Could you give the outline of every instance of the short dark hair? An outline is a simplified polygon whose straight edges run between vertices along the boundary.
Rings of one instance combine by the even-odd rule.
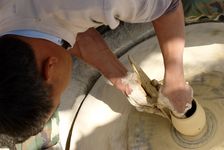
[[[6,142],[11,140],[11,145],[22,142],[31,136],[36,134],[41,131],[53,107],[53,103],[49,96],[51,91],[49,87],[45,83],[38,69],[36,62],[35,56],[31,46],[25,42],[15,37],[9,35],[0,37],[0,147],[5,146],[10,147],[10,142]]]

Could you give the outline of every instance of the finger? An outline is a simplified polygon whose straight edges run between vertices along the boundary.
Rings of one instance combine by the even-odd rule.
[[[133,90],[131,89],[129,85],[126,84],[125,87],[125,91],[127,95],[130,95]]]
[[[157,80],[153,79],[151,82],[151,83],[158,91],[160,89],[161,85]]]
[[[159,83],[157,80],[153,79],[152,81],[151,79],[151,84],[156,87],[157,85],[158,87]]]

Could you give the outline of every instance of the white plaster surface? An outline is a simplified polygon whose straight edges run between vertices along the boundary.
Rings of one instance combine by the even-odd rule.
[[[73,69],[73,74],[72,79],[69,85],[64,93],[61,99],[61,103],[59,107],[59,117],[60,119],[59,126],[60,142],[63,148],[64,149],[65,149],[67,140],[69,139],[69,132],[72,127],[72,124],[74,120],[78,110],[83,100],[92,86],[95,82],[94,80],[99,76],[99,73],[93,68],[76,59],[73,59],[74,64]]]

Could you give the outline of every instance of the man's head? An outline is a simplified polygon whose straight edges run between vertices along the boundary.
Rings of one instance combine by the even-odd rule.
[[[59,103],[61,94],[67,85],[71,74],[71,58],[63,48],[45,40],[13,36],[4,36],[0,38],[0,138],[12,137],[12,142],[22,142],[32,135],[37,134],[43,127],[43,126],[55,110]],[[4,144],[4,139],[0,139],[0,147],[3,142]]]

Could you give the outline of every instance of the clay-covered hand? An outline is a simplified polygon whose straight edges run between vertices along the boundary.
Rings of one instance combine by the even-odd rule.
[[[118,83],[113,86],[115,86],[119,89],[126,95],[128,100],[138,111],[150,113],[156,114],[161,116],[166,117],[161,111],[161,110],[157,108],[157,99],[156,97],[152,98],[148,96],[147,95],[145,91],[142,87],[140,82],[137,77],[136,73],[127,72],[127,76],[126,76],[121,79],[120,82],[116,82]],[[152,80],[152,85],[157,88],[159,88],[160,84],[154,80]]]
[[[192,105],[191,105],[193,98],[193,91],[191,87],[187,82],[186,85],[182,87],[171,89],[173,88],[168,88],[161,86],[160,90],[159,88],[158,103],[158,107],[165,107],[171,110],[174,115],[178,117],[183,117],[186,112],[190,109]]]

